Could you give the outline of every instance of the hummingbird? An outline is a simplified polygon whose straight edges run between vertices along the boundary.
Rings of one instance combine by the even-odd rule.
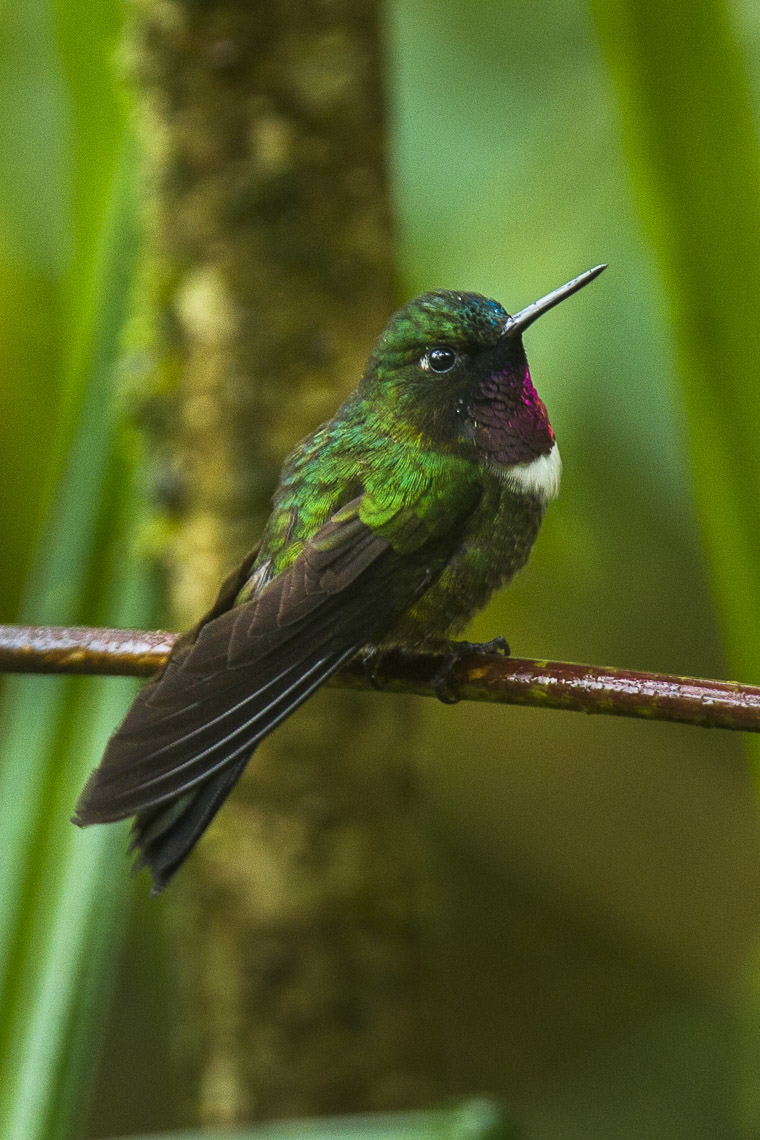
[[[150,867],[154,893],[163,889],[180,867],[240,777],[257,744],[351,658],[397,646],[452,652],[451,637],[526,564],[549,502],[558,494],[562,462],[546,410],[533,385],[521,337],[536,319],[589,283],[606,267],[599,264],[511,316],[498,302],[474,293],[441,290],[420,295],[397,310],[375,345],[359,384],[329,420],[298,444],[285,463],[261,541],[223,585],[212,609],[177,642],[162,672],[140,691],[78,799],[73,822],[82,826],[134,817],[130,850],[136,853],[136,869]],[[483,648],[508,648],[501,638]],[[445,700],[445,677],[437,691]]]

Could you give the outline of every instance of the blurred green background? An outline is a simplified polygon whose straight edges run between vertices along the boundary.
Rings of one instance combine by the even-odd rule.
[[[681,673],[760,680],[760,644],[751,640],[760,596],[748,595],[758,540],[746,530],[760,475],[749,437],[759,435],[751,400],[760,299],[750,262],[760,238],[744,163],[757,146],[753,119],[729,118],[716,141],[709,112],[686,96],[725,46],[735,44],[730,77],[757,106],[760,89],[760,14],[753,3],[703,3],[708,29],[669,60],[638,5],[577,0],[396,0],[388,6],[387,43],[391,157],[403,298],[427,288],[474,288],[516,309],[600,260],[611,267],[595,285],[531,330],[527,344],[534,380],[550,411],[565,463],[562,496],[551,508],[529,568],[477,623],[476,636],[505,632],[515,653]],[[741,738],[698,730],[531,710],[427,704],[419,747],[437,840],[442,895],[440,977],[449,994],[448,1043],[457,1091],[505,1095],[533,1138],[760,1136],[753,1072],[760,1067],[753,963],[760,924],[760,854],[756,794]],[[150,624],[157,610],[139,545],[139,448],[124,427],[118,357],[134,248],[133,160],[114,61],[122,8],[111,0],[29,0],[0,7],[0,531],[0,619]],[[79,836],[66,823],[76,789],[132,691],[125,681],[12,680],[5,693],[1,771],[0,908],[0,1072],[0,1136],[64,1136],[83,1109],[82,1081],[76,1075],[78,1006],[91,995],[104,1044],[97,1074],[88,1052],[79,1066],[95,1083],[86,1135],[94,1139],[185,1124],[165,1022],[166,971],[156,910],[140,889],[110,1015],[97,995],[107,992],[126,882],[123,833]],[[734,331],[739,341],[721,405],[707,416],[714,390],[695,382],[701,351],[725,352]],[[700,168],[667,181],[668,157],[694,115],[697,150],[717,185],[699,198]],[[739,259],[737,291],[713,345],[701,345],[686,311],[722,311],[727,254]],[[658,18],[700,22],[693,7],[671,0]],[[704,238],[702,282],[682,249]],[[725,162],[734,156],[747,201],[738,203]],[[724,518],[736,528],[722,555],[715,528]],[[718,468],[724,442],[738,482]]]

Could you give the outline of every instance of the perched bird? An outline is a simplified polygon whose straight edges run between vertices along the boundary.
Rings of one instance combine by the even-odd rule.
[[[138,852],[137,865],[151,868],[155,890],[161,890],[176,872],[237,781],[257,744],[348,660],[372,646],[442,647],[526,563],[549,501],[558,493],[561,459],[544,405],[533,387],[521,335],[535,319],[594,279],[605,266],[597,266],[511,317],[499,303],[476,294],[442,291],[423,294],[397,311],[376,344],[359,385],[333,417],[298,445],[286,462],[260,544],[224,584],[213,608],[175,647],[163,672],[141,690],[81,794],[73,821],[82,826],[134,817],[132,849]]]

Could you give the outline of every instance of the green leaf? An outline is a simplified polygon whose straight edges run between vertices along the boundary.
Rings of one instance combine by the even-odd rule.
[[[641,0],[592,0],[592,6],[617,86],[630,168],[647,227],[652,235],[667,290],[689,430],[693,474],[704,539],[733,672],[745,682],[760,678],[760,513],[757,506],[760,475],[760,318],[760,154],[746,71],[726,0],[675,0],[663,5]]]
[[[44,1140],[69,1136],[93,1067],[92,1057],[124,909],[127,882],[124,828],[108,828],[82,834],[69,823],[76,795],[135,689],[132,682],[94,678],[83,680],[12,677],[4,687],[0,781],[0,994],[3,1016],[0,1031],[0,1134],[4,1140]],[[53,511],[40,546],[23,609],[25,620],[43,622],[95,621],[137,625],[149,622],[153,609],[140,564],[124,546],[124,535],[134,531],[138,511],[131,472],[114,407],[114,379],[128,303],[136,243],[132,187],[133,164],[129,155],[114,192],[112,215],[103,240],[98,277],[99,303],[84,380],[78,386],[84,393],[72,447],[64,464]],[[62,455],[68,430],[64,425],[56,449]]]
[[[115,34],[123,13],[119,0],[83,0],[75,5],[68,0],[27,0],[22,4],[0,4],[0,406],[0,450],[3,456],[3,492],[0,497],[0,617],[15,620],[25,578],[52,500],[54,481],[60,473],[60,459],[51,445],[57,438],[59,450],[69,444],[87,365],[96,294],[98,248],[123,142],[125,113],[112,62]],[[68,435],[61,424],[62,410],[69,415]]]
[[[509,1111],[498,1102],[476,1098],[450,1108],[429,1111],[374,1114],[274,1123],[244,1130],[162,1133],[160,1137],[134,1137],[130,1140],[518,1140],[519,1134]]]
[[[704,543],[733,677],[752,682],[760,678],[760,431],[760,152],[747,69],[726,0],[673,0],[655,5],[647,0],[592,0],[592,7],[617,86],[632,177],[661,268],[670,307],[689,431],[693,475]],[[760,1112],[757,1047],[760,1012],[756,991],[747,995],[744,1071],[736,1074],[745,1125],[754,1134]],[[760,757],[756,741],[746,743],[757,764]]]

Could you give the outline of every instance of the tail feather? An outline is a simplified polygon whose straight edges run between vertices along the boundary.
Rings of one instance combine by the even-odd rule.
[[[165,887],[209,824],[240,776],[259,741],[305,701],[342,663],[356,652],[356,645],[340,653],[317,659],[294,681],[284,672],[279,680],[281,686],[274,697],[268,692],[264,707],[255,708],[255,698],[261,696],[262,690],[235,706],[236,711],[254,701],[254,714],[220,737],[218,733],[226,717],[214,718],[215,735],[207,746],[187,757],[184,747],[196,734],[179,733],[174,765],[158,775],[134,783],[122,777],[120,791],[103,790],[101,783],[103,768],[96,770],[79,803],[75,821],[86,824],[107,813],[113,818],[136,813],[130,850],[138,852],[134,869],[150,868],[156,893]],[[113,741],[120,747],[124,742],[117,734]],[[132,769],[132,780],[135,775],[136,764]]]
[[[267,685],[250,693],[244,678],[233,696],[234,702],[206,721],[192,722],[188,728],[157,748],[140,752],[144,734],[137,738],[137,745],[129,734],[130,723],[128,718],[108,748],[123,749],[129,744],[134,761],[127,768],[105,765],[95,773],[90,787],[85,790],[79,812],[93,813],[103,803],[114,817],[123,816],[169,799],[175,799],[198,783],[203,782],[238,753],[240,746],[250,752],[258,741],[274,727],[276,713],[283,708],[290,710],[297,707],[315,671],[321,682],[331,669],[331,662],[323,659],[311,663],[305,674],[292,676],[301,665],[297,662]],[[214,695],[218,702],[231,698],[224,691],[221,697]],[[142,713],[136,701],[132,716]]]
[[[153,881],[152,894],[158,894],[165,888],[208,826],[241,775],[249,759],[248,753],[232,767],[221,771],[202,785],[179,799],[138,814],[133,823],[130,851],[138,853],[133,869],[136,873],[146,867],[150,868]]]
[[[74,822],[82,826],[135,816],[132,850],[137,852],[137,865],[150,867],[157,892],[169,882],[228,795],[258,743],[363,646],[387,629],[397,615],[421,593],[444,565],[448,546],[430,548],[426,530],[411,555],[397,553],[389,540],[360,519],[361,495],[341,508],[312,536],[291,564],[263,585],[259,593],[238,605],[239,587],[248,577],[253,557],[225,584],[213,609],[198,626],[180,639],[163,672],[139,693],[123,722],[109,741],[99,767],[91,774],[76,806]]]

